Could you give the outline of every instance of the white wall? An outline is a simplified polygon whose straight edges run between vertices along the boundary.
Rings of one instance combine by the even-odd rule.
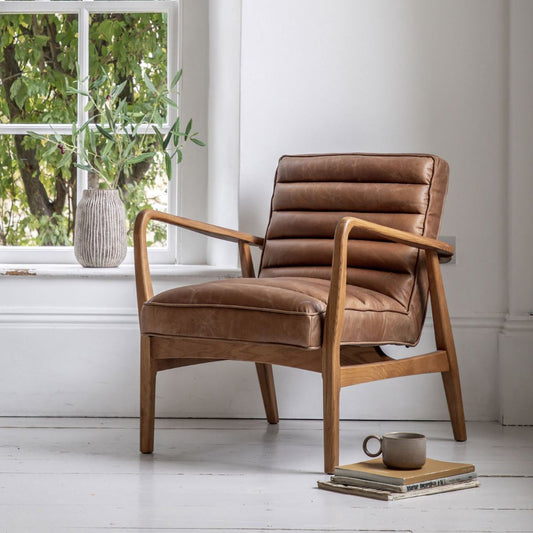
[[[508,311],[508,182],[509,20],[509,3],[504,1],[352,0],[243,0],[240,226],[261,234],[267,221],[273,176],[279,155],[290,153],[337,152],[431,152],[446,158],[451,166],[450,185],[441,235],[457,236],[457,264],[442,266],[460,359],[467,417],[480,419],[500,417],[498,335]],[[439,385],[437,379],[412,377],[404,383],[377,383],[367,386],[367,396],[357,388],[345,390],[344,417],[447,416],[439,397],[420,403],[421,394]],[[523,85],[523,77],[531,83],[531,38],[517,26],[532,27],[531,4],[514,2],[513,40],[513,90],[521,95],[515,106],[517,149],[521,156],[516,182],[532,184],[530,168],[531,148],[531,85]],[[513,288],[523,310],[532,308],[532,280],[522,275],[520,284]],[[531,246],[524,247],[525,236],[520,240],[511,278],[517,270],[531,272],[531,261],[521,261],[518,254],[530,254]],[[289,370],[278,369],[279,379],[289,390],[299,391],[302,379]],[[518,186],[513,197],[523,207],[531,187]],[[514,374],[524,375],[524,364],[508,378],[507,396],[512,396]],[[531,394],[528,390],[521,412],[531,411]],[[312,409],[302,405],[304,412],[319,414],[319,402],[314,399]],[[532,359],[531,348],[527,345],[520,361]],[[519,213],[511,220],[525,232]],[[521,321],[522,330],[531,331],[531,320]],[[311,396],[310,384],[304,388],[306,398]],[[426,328],[426,346],[432,344]]]
[[[533,211],[530,206],[533,195],[533,141],[533,64],[531,60],[533,48],[533,34],[530,29],[533,19],[533,3],[526,0],[513,0],[510,5],[510,33],[509,44],[510,50],[509,73],[509,119],[508,216],[507,232],[508,300],[506,320],[499,339],[500,355],[500,407],[502,421],[511,424],[533,424],[533,395],[530,378],[533,374],[533,277],[532,273],[533,257],[533,240],[531,236],[533,225]]]
[[[262,235],[266,226],[274,173],[278,158],[287,153],[378,151],[437,153],[449,161],[452,176],[441,235],[457,236],[457,264],[443,266],[459,357],[467,418],[483,420],[501,417],[507,422],[526,423],[533,412],[531,392],[516,395],[516,384],[531,374],[533,288],[529,273],[533,249],[526,234],[513,238],[526,219],[521,214],[531,197],[532,77],[530,55],[533,45],[528,29],[533,21],[532,6],[527,1],[329,0],[243,0],[240,32],[238,25],[239,0],[231,0],[231,13],[220,8],[220,3],[194,0],[184,2],[184,30],[194,37],[195,24],[204,29],[184,47],[184,71],[207,85],[207,71],[211,74],[209,95],[184,86],[182,105],[209,106],[209,164],[192,160],[182,168],[182,189],[197,199],[181,206],[185,215],[221,221],[235,216],[235,208],[219,211],[215,197],[222,193],[231,207],[239,193],[239,228]],[[59,277],[0,278],[0,414],[136,416],[137,412],[137,330],[132,276],[127,274],[100,278]],[[160,373],[157,413],[162,416],[263,417],[253,364],[219,363]],[[342,415],[347,418],[448,418],[438,375],[390,380],[342,390]],[[321,384],[319,375],[278,367],[275,371],[281,417],[321,417]],[[158,288],[226,275],[223,269],[208,273],[158,277]],[[215,172],[219,163],[225,176],[240,170],[240,186],[227,189]],[[202,262],[206,255],[195,248],[187,236],[183,246],[187,262]],[[412,354],[433,346],[429,320],[421,344]],[[234,71],[241,38],[240,80],[231,79]],[[229,116],[229,139],[219,121]],[[211,25],[208,49],[205,30],[208,18]],[[210,248],[207,256],[215,264],[216,249]],[[235,125],[235,114],[240,112],[240,134]]]
[[[180,94],[180,116],[185,120],[193,119],[194,129],[200,133],[199,138],[206,141],[208,128],[209,48],[209,28],[208,21],[209,7],[208,0],[182,0],[180,28],[182,33],[180,41],[181,68],[183,69],[182,86]],[[184,158],[178,170],[179,176],[178,187],[180,191],[179,200],[179,210],[183,216],[195,219],[206,220],[208,215],[207,197],[208,193],[208,149],[200,149],[189,144],[184,149]],[[206,243],[200,236],[191,232],[181,231],[180,236],[180,244],[179,255],[181,262],[188,264],[197,264],[206,262]]]
[[[136,315],[135,286],[132,266],[100,271],[78,267],[37,265],[0,265],[0,416],[34,415],[63,416],[136,416],[138,412],[138,324]],[[193,117],[195,127],[207,141],[209,72],[209,0],[183,0],[182,7],[181,65],[184,73],[180,95],[180,111],[183,117]],[[180,211],[184,216],[204,220],[208,219],[208,148],[186,147],[184,160],[179,169]],[[235,275],[236,269],[182,267],[174,271],[170,268],[155,269],[156,291],[178,285],[212,280],[222,276]],[[181,238],[180,257],[185,264],[203,264],[207,257],[205,237],[183,232]],[[170,395],[163,382],[159,393],[168,401],[168,414],[182,414],[170,409],[176,405],[175,385],[169,384]],[[24,268],[29,269],[29,275],[22,276],[4,275]],[[164,398],[159,408],[166,408]]]
[[[507,68],[506,3],[485,1],[390,1],[252,0],[243,4],[242,99],[241,227],[263,232],[267,218],[276,160],[284,153],[342,152],[428,152],[440,155],[450,162],[451,175],[442,234],[457,236],[457,264],[444,268],[453,315],[469,317],[502,316],[506,304],[505,215]]]
[[[240,0],[226,0],[222,2],[212,1],[209,6],[209,135],[208,139],[209,163],[208,222],[235,229],[238,225],[238,196],[240,161],[240,60],[241,4]],[[236,265],[235,247],[225,241],[211,239],[208,244],[208,259],[209,264]]]

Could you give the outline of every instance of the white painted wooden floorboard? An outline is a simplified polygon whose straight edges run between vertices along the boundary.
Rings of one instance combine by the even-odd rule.
[[[0,419],[0,533],[64,531],[203,531],[299,531],[348,531],[476,532],[492,531],[533,532],[533,427],[503,427],[495,423],[468,423],[469,439],[466,443],[453,442],[448,422],[341,422],[341,463],[365,459],[360,447],[366,434],[397,430],[421,431],[428,436],[428,455],[439,459],[472,462],[481,476],[481,488],[395,502],[382,502],[317,490],[316,479],[328,479],[322,472],[322,422],[282,420],[277,427],[260,420],[158,420],[156,434],[156,452],[153,456],[139,455],[137,420],[127,419]]]

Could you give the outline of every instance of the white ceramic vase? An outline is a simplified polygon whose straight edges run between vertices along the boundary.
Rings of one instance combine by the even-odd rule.
[[[82,266],[99,268],[116,267],[120,265],[126,256],[127,248],[126,222],[125,207],[117,189],[88,189],[83,191],[82,198],[77,207],[74,235],[74,249],[75,257]]]

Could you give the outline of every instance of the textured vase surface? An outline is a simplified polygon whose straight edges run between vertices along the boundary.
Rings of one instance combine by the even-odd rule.
[[[126,221],[125,208],[117,190],[109,189],[89,189],[83,191],[82,198],[78,205],[76,216],[74,239],[74,249],[75,257],[82,266],[99,268],[108,267],[116,267],[121,264],[126,255],[127,249]]]

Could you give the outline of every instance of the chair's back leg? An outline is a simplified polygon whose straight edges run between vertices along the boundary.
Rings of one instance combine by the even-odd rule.
[[[274,382],[272,369],[272,365],[268,364],[256,363],[256,368],[267,419],[270,424],[277,424],[279,420]],[[239,241],[238,245],[242,276],[254,278],[255,274],[249,243]]]
[[[150,349],[150,337],[146,336],[141,336],[140,371],[140,451],[143,453],[153,453],[154,443],[155,396],[156,378],[157,371],[155,363],[151,356]]]
[[[449,364],[449,371],[441,372],[455,441],[465,441],[467,437],[461,387],[455,345],[443,285],[438,256],[436,252],[428,251],[426,253],[433,319],[437,349],[446,351]]]
[[[277,424],[279,421],[278,409],[277,405],[275,388],[273,376],[272,365],[268,364],[256,363],[256,368],[260,386],[263,401],[266,415],[268,422],[272,424]]]

